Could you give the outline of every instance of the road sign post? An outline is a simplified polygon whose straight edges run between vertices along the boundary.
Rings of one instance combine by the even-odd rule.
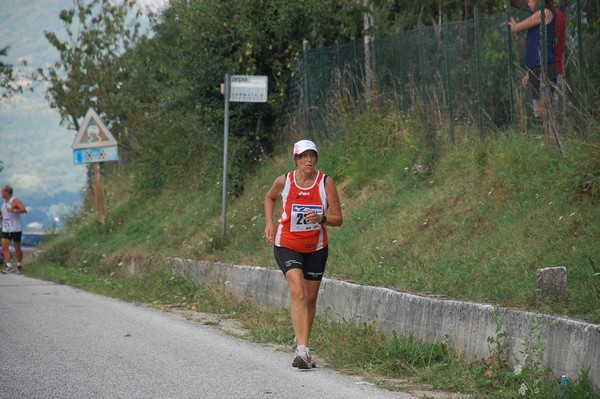
[[[224,243],[226,237],[226,224],[227,202],[227,186],[228,146],[229,124],[229,114],[230,80],[230,76],[227,72],[225,75],[225,91],[224,120],[224,143],[223,158],[222,201],[222,238]]]
[[[94,163],[95,193],[97,203],[99,222],[105,224],[105,217],[102,190],[102,184],[101,167],[100,163],[110,161],[118,161],[118,143],[109,130],[94,110],[91,107],[87,112],[81,127],[76,136],[72,145],[74,164],[85,164]]]
[[[238,75],[232,75],[225,73],[224,94],[225,99],[224,106],[224,143],[223,166],[222,208],[222,239],[225,243],[226,237],[227,190],[228,141],[229,129],[229,102],[251,102],[262,103],[267,102],[268,94],[268,80],[267,76]]]

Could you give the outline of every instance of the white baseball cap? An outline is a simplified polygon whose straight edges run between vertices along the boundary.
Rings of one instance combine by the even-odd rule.
[[[301,140],[297,142],[294,145],[293,155],[299,155],[308,150],[312,150],[316,152],[318,155],[318,151],[316,146],[315,143],[309,140]]]

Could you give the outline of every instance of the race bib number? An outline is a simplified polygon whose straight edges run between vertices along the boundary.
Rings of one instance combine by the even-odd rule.
[[[323,205],[292,205],[291,219],[290,226],[290,231],[295,232],[318,230],[321,229],[321,225],[318,223],[311,223],[307,221],[306,217],[309,210],[313,210],[319,214],[323,214]]]

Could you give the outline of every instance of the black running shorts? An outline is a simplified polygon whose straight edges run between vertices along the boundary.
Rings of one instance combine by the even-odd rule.
[[[2,238],[5,239],[11,240],[16,243],[20,243],[21,241],[22,236],[22,232],[2,232]]]
[[[300,252],[284,247],[274,246],[274,256],[277,263],[284,275],[291,269],[300,269],[303,271],[305,280],[309,280],[318,281],[322,280],[328,256],[328,246],[322,249],[314,252],[304,253]]]

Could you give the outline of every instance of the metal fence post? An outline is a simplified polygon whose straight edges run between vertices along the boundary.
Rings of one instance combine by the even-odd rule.
[[[543,131],[547,136],[547,140],[550,145],[551,141],[551,131],[554,131],[554,125],[551,119],[553,117],[551,109],[551,99],[549,96],[549,81],[547,71],[548,62],[547,45],[548,40],[555,40],[547,37],[546,17],[545,13],[546,7],[545,0],[541,0],[540,5],[540,16],[541,20],[540,25],[540,38],[541,42],[540,59],[540,96],[544,109],[539,111],[543,116],[542,121]]]
[[[585,118],[585,104],[584,89],[585,91],[584,82],[584,71],[585,69],[583,53],[584,49],[583,47],[582,26],[582,22],[581,1],[577,0],[576,3],[577,25],[577,34],[578,56],[579,70],[578,74],[579,98],[579,103],[580,125],[580,129],[583,135],[584,134]]]
[[[404,29],[401,27],[398,33],[398,52],[399,52],[398,56],[399,66],[398,77],[400,89],[400,93],[402,101],[402,108],[403,112],[407,112],[407,97],[405,89],[405,77],[406,73],[405,58],[405,51],[403,46],[404,36]]]
[[[481,79],[482,75],[481,70],[481,50],[479,22],[479,12],[477,7],[474,7],[475,33],[476,66],[477,89],[478,99],[478,126],[481,138],[485,137],[484,136],[483,119],[483,114],[482,85]]]
[[[307,132],[310,138],[312,132],[311,125],[311,104],[310,87],[309,80],[308,57],[308,42],[305,38],[302,43],[303,52],[302,53],[303,57],[304,73],[304,82],[305,102],[306,122],[306,126]]]
[[[421,97],[421,101],[425,101],[424,75],[424,71],[423,48],[423,25],[420,17],[417,26],[417,37],[418,49],[419,71],[419,86]]]
[[[336,86],[335,88],[338,93],[339,97],[340,95],[341,97],[343,88],[342,90],[343,84],[342,86],[343,75],[341,62],[340,57],[341,57],[340,52],[340,48],[339,39],[336,39],[335,44],[335,51],[336,65],[337,71],[334,82],[336,82]]]
[[[376,61],[375,70],[375,74],[374,78],[375,80],[375,84],[379,83],[379,94],[381,94],[385,91],[383,74],[384,68],[382,67],[383,63],[383,59],[381,49],[382,42],[383,38],[376,38],[375,41],[375,57]]]
[[[514,127],[515,121],[514,113],[515,109],[514,98],[514,92],[513,81],[514,71],[513,48],[513,40],[512,33],[509,26],[507,24],[507,34],[508,56],[509,99],[510,113],[510,122],[512,127]],[[510,11],[510,0],[506,0],[506,23],[510,22],[511,18]]]
[[[336,65],[339,72],[340,73],[341,73],[342,67],[341,69],[340,58],[340,48],[339,39],[336,39],[335,44],[336,42]]]
[[[355,66],[360,65],[361,65],[361,61],[359,58],[358,46],[359,46],[358,40],[354,40],[354,63],[353,74],[352,79],[354,83],[354,87],[356,92],[355,94],[356,98],[360,98],[361,97],[361,93],[360,86],[357,82],[359,80],[363,81],[362,80],[363,75],[358,80],[358,75],[362,68],[358,68]]]
[[[445,73],[447,90],[447,100],[448,112],[450,128],[450,140],[453,145],[455,141],[454,130],[454,119],[452,101],[452,90],[450,76],[450,63],[448,51],[448,22],[447,17],[445,14],[443,17],[444,57],[445,57]]]
[[[547,35],[546,20],[545,11],[546,7],[545,4],[545,0],[541,0],[540,5],[540,13],[541,21],[540,25],[541,35],[541,54],[540,56],[541,80],[545,87],[547,73]],[[541,87],[539,91],[544,91]]]
[[[316,98],[318,101],[316,105],[316,112],[318,115],[317,119],[319,123],[315,130],[318,135],[317,139],[321,139],[327,134],[323,128],[323,112],[326,112],[326,108],[329,104],[329,100],[330,88],[329,81],[326,77],[326,73],[324,67],[326,57],[325,52],[325,48],[321,45],[319,49],[314,49],[317,51],[319,63],[319,78],[316,93]]]

